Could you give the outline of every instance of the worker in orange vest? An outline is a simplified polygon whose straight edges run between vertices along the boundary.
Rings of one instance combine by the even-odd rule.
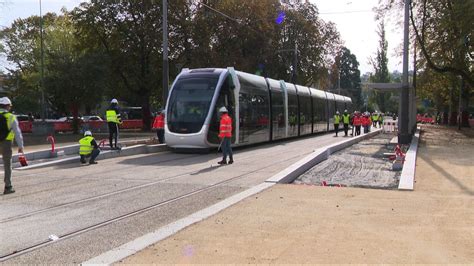
[[[219,131],[219,138],[222,139],[221,143],[221,147],[223,154],[223,158],[222,160],[217,163],[221,165],[226,164],[231,164],[234,162],[233,159],[233,155],[231,146],[232,128],[232,118],[228,115],[228,111],[226,107],[222,107],[218,110],[221,114],[220,124]],[[227,156],[229,156],[229,160],[227,163]]]
[[[361,135],[360,134],[361,126],[362,122],[361,118],[360,113],[359,111],[356,111],[354,115],[353,122],[354,127],[355,125],[355,136]]]
[[[153,129],[155,129],[157,133],[157,137],[160,144],[164,143],[164,131],[165,119],[165,115],[163,110],[160,110],[154,120],[154,122],[152,128]]]

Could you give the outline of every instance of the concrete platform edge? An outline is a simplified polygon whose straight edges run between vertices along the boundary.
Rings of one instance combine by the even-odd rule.
[[[99,155],[97,159],[100,160],[118,157],[124,156],[128,156],[140,154],[161,152],[167,150],[167,146],[164,144],[147,145],[143,144],[139,144],[137,145],[131,146],[123,148],[121,151],[109,150],[102,151]],[[79,162],[79,154],[77,157],[73,157],[55,160],[53,161],[36,164],[31,165],[22,167],[15,168],[13,169],[23,171],[28,170],[56,165],[65,164],[70,163],[75,161]]]
[[[380,133],[382,129],[378,129],[373,131],[366,134],[355,137],[350,138],[338,143],[327,146],[316,150],[304,158],[266,180],[265,182],[272,183],[281,183],[285,184],[293,182],[296,179],[302,174],[310,169],[317,164],[327,159],[331,154],[348,147],[356,143],[371,137]]]
[[[414,190],[414,183],[416,163],[418,145],[420,136],[420,128],[417,128],[417,130],[413,137],[408,151],[405,156],[405,160],[400,178],[398,189],[401,190]]]
[[[81,265],[110,265],[136,253],[143,249],[164,239],[174,234],[187,227],[210,217],[250,196],[258,193],[276,184],[274,183],[263,183],[230,197],[211,206],[199,211],[177,221],[169,224],[151,233],[145,235],[134,240],[86,261],[81,263]]]

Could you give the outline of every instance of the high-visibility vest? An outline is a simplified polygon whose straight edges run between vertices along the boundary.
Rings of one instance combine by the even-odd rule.
[[[219,136],[221,138],[228,137],[232,137],[232,121],[231,117],[227,114],[223,114],[220,121]]]
[[[14,132],[12,131],[12,127],[13,121],[14,121],[16,117],[12,114],[8,112],[3,112],[5,113],[1,113],[5,118],[7,122],[7,125],[9,132],[5,140],[12,141],[14,138]]]
[[[106,116],[107,122],[120,123],[118,117],[118,116],[115,110],[111,109],[106,111]]]
[[[79,140],[80,147],[79,150],[79,154],[82,155],[87,155],[91,154],[93,150],[93,146],[91,143],[91,142],[94,138],[91,136],[85,136],[85,137]]]
[[[334,114],[334,124],[339,124],[340,122],[340,116],[336,114],[335,116]]]
[[[358,126],[360,126],[362,122],[361,119],[361,117],[359,116],[355,116],[353,119],[353,125]]]
[[[350,115],[348,114],[343,114],[343,124],[349,124],[350,120]]]
[[[164,115],[162,112],[160,115],[156,116],[156,117],[153,124],[153,128],[159,129],[163,129],[164,127]]]

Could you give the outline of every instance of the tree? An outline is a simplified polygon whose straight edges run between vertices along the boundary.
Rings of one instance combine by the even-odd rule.
[[[346,95],[352,99],[354,107],[355,108],[360,110],[362,108],[363,104],[361,96],[361,80],[360,76],[359,63],[357,60],[355,55],[351,53],[349,49],[343,46],[335,60],[334,68],[332,78],[334,84],[341,87],[342,94]]]
[[[379,25],[378,29],[379,41],[379,47],[376,53],[376,57],[370,60],[372,65],[374,69],[374,74],[370,78],[370,82],[381,83],[390,83],[390,75],[388,69],[388,63],[387,52],[388,42],[386,41],[384,24],[383,19]],[[397,110],[392,102],[390,104],[390,99],[393,93],[385,92],[380,92],[374,91],[371,95],[369,101],[376,105],[381,112],[385,112],[389,111],[394,112]]]
[[[474,23],[474,2],[453,0],[440,1],[412,0],[410,6],[410,17],[412,32],[416,39],[418,49],[421,56],[418,65],[421,72],[425,72],[429,69],[440,75],[450,75],[459,80],[455,88],[462,89],[461,105],[463,113],[463,124],[468,125],[468,115],[466,111],[469,103],[472,88],[474,84],[474,69],[473,65],[474,45],[472,44]],[[382,2],[379,8],[379,12],[381,16],[391,12],[401,12],[404,4],[400,1],[397,5],[397,2],[387,0]],[[428,86],[435,90],[440,89],[435,86]],[[461,83],[465,85],[463,90]]]
[[[122,96],[134,103],[139,103],[142,108],[144,129],[149,131],[151,124],[150,99],[153,90],[160,91],[161,77],[161,37],[160,33],[161,21],[161,3],[157,1],[103,1],[93,0],[89,3],[84,3],[73,11],[73,15],[80,31],[88,36],[91,43],[100,43],[106,52],[109,59],[111,71],[114,76],[115,84],[108,93],[110,97],[118,98]]]

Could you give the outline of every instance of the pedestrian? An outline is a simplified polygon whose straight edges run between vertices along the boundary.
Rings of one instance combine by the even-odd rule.
[[[355,127],[355,135],[358,136],[361,134],[361,123],[362,125],[361,113],[358,111],[356,111],[353,121],[353,123]]]
[[[165,119],[165,115],[163,110],[160,110],[154,120],[154,122],[152,128],[157,130],[157,137],[160,144],[164,143],[164,129]]]
[[[338,135],[339,126],[341,119],[339,111],[336,111],[336,114],[334,116],[334,125],[335,133],[336,133],[335,137],[339,136]]]
[[[13,139],[15,139],[18,146],[18,153],[23,153],[24,146],[23,145],[23,137],[17,120],[15,115],[10,112],[12,105],[11,100],[7,97],[2,97],[0,100],[0,138],[2,153],[2,157],[4,165],[4,181],[5,185],[4,194],[10,194],[15,192],[12,185],[12,149]]]
[[[221,165],[224,164],[230,164],[234,163],[232,150],[231,146],[232,130],[232,118],[228,115],[228,111],[226,107],[220,107],[219,111],[221,115],[219,131],[219,135],[218,135],[221,140],[221,147],[223,155],[223,159],[222,160],[217,163]],[[229,156],[229,160],[227,163],[227,156]]]
[[[96,141],[92,135],[91,131],[85,131],[84,136],[84,137],[79,140],[80,148],[79,147],[80,161],[83,164],[87,163],[86,162],[86,158],[90,157],[89,164],[97,164],[96,160],[95,160],[100,153],[100,150],[98,145]]]
[[[348,136],[348,132],[350,120],[350,115],[347,110],[344,110],[344,112],[342,116],[343,123],[345,136],[346,137]]]
[[[123,123],[122,122],[121,119],[120,110],[119,108],[117,99],[113,98],[115,99],[112,99],[110,105],[106,111],[106,118],[108,126],[109,134],[109,144],[111,149],[119,149],[117,145],[119,133],[119,124]],[[115,145],[113,144],[113,140],[115,140]]]

